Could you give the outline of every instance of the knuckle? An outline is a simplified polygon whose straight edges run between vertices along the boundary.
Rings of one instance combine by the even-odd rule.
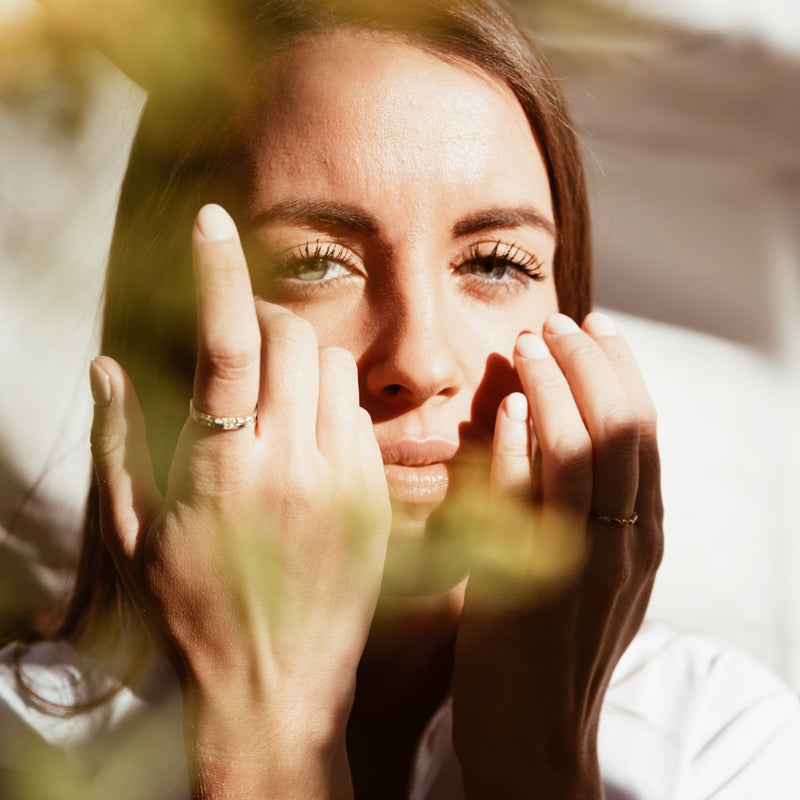
[[[611,585],[619,591],[621,591],[630,585],[634,577],[634,570],[630,559],[626,558],[621,558],[616,560],[613,566],[610,577]]]
[[[639,417],[639,437],[642,442],[654,442],[657,438],[657,416],[654,408],[650,408]]]
[[[601,573],[598,577],[600,585],[603,587],[605,593],[611,595],[617,595],[623,592],[630,584],[633,579],[634,571],[630,559],[621,554],[613,559],[609,559],[603,564]]]
[[[664,537],[659,532],[659,535],[652,537],[644,548],[643,562],[643,566],[648,576],[654,575],[660,567],[664,556]]]
[[[291,348],[316,348],[317,344],[315,329],[307,320],[290,313],[281,313],[274,316],[269,323],[268,337],[271,342],[282,344]]]
[[[550,448],[549,458],[552,465],[558,472],[568,475],[575,475],[591,469],[592,461],[592,444],[588,434],[584,434],[569,432],[561,432],[553,441]]]
[[[564,376],[555,364],[547,364],[545,370],[540,374],[536,376],[535,382],[536,390],[543,395],[558,393],[562,390],[564,383]]]
[[[237,381],[247,376],[259,360],[259,343],[252,338],[235,342],[227,341],[210,344],[201,351],[199,360],[202,371],[224,381]]]
[[[113,457],[124,449],[124,440],[116,434],[105,430],[98,430],[97,426],[93,426],[90,441],[90,448],[93,459],[97,465],[108,463]]]
[[[288,454],[280,472],[280,479],[275,482],[280,488],[280,504],[291,514],[298,513],[302,514],[308,509],[319,503],[320,488],[317,479],[317,473],[314,462],[307,455],[296,449]]]
[[[574,369],[590,369],[593,364],[600,363],[606,358],[595,341],[587,337],[576,337],[574,341],[570,342],[571,347],[565,355],[566,362],[569,368]]]
[[[527,462],[530,457],[530,453],[527,441],[519,441],[512,439],[506,440],[499,443],[496,448],[496,456],[504,460],[511,461],[525,460]]]
[[[300,480],[294,480],[286,484],[283,491],[282,502],[284,506],[294,512],[303,511],[312,506],[315,499],[316,493],[312,490],[308,481]]]
[[[344,348],[332,346],[324,346],[320,348],[320,362],[322,366],[333,371],[346,375],[354,374],[356,370],[355,360],[351,352]]]
[[[603,414],[601,422],[601,435],[605,441],[609,441],[624,445],[637,445],[639,441],[641,420],[635,408],[625,403],[621,403],[612,406]]]

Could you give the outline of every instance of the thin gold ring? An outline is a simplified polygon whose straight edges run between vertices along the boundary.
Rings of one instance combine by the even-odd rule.
[[[631,517],[627,518],[622,517],[613,517],[609,515],[599,513],[594,511],[590,511],[590,516],[603,522],[614,525],[629,527],[634,525],[638,519],[638,514],[634,511]]]
[[[235,431],[254,426],[257,419],[257,409],[254,409],[252,414],[240,416],[213,416],[196,408],[192,400],[189,401],[189,413],[191,418],[198,423],[204,426],[221,431]]]

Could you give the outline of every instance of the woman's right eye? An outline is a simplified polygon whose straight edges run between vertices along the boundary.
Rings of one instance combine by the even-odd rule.
[[[299,280],[307,282],[314,282],[339,277],[348,273],[348,270],[340,263],[331,259],[323,258],[316,258],[312,259],[298,261],[289,266],[293,276]]]
[[[267,269],[271,278],[277,280],[295,280],[306,283],[325,282],[350,275],[354,270],[355,258],[349,250],[338,244],[317,241],[307,243],[301,246],[292,248],[277,255],[272,259]]]

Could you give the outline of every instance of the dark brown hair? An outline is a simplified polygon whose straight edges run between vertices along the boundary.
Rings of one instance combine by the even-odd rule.
[[[578,145],[562,92],[533,41],[508,6],[499,0],[294,0],[240,0],[222,25],[235,49],[221,41],[206,49],[206,66],[191,85],[168,80],[152,87],[133,146],[122,190],[109,260],[102,351],[118,360],[130,374],[145,413],[151,450],[158,479],[163,487],[176,439],[186,417],[195,361],[194,300],[189,242],[192,220],[202,203],[216,201],[231,206],[226,193],[235,188],[237,171],[246,169],[232,134],[255,98],[248,95],[274,52],[337,28],[378,31],[396,36],[447,59],[467,60],[500,78],[513,90],[528,118],[548,170],[558,238],[554,269],[559,308],[580,322],[590,308],[590,260],[586,195]],[[86,647],[117,648],[114,634],[132,630],[142,648],[147,642],[100,537],[96,490],[91,491],[85,536],[75,592],[60,634]]]

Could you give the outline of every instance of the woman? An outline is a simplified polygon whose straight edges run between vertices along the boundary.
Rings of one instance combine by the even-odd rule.
[[[163,797],[196,797],[541,797],[552,798],[746,796],[752,785],[799,786],[789,751],[799,737],[798,709],[773,680],[737,657],[719,673],[719,652],[696,644],[689,658],[663,631],[645,635],[625,654],[641,623],[663,547],[654,411],[630,353],[610,319],[589,312],[589,262],[584,189],[576,146],[561,94],[532,43],[502,5],[482,1],[414,4],[260,3],[241,30],[241,62],[209,63],[198,86],[150,94],[123,188],[109,267],[104,353],[90,368],[96,408],[92,445],[97,475],[76,595],[59,639],[15,652],[18,686],[2,683],[11,728],[20,719],[67,755],[47,764],[100,796]],[[675,667],[703,672],[702,679],[676,681],[665,703],[674,715],[716,697],[747,675],[749,695],[722,713],[699,714],[688,730],[649,705],[664,687],[663,651]],[[739,751],[721,767],[719,741],[732,718]],[[6,766],[25,765],[25,748],[8,734]],[[182,714],[189,776],[174,752]],[[645,748],[642,765],[627,763],[633,742]],[[652,720],[647,741],[630,718]]]

